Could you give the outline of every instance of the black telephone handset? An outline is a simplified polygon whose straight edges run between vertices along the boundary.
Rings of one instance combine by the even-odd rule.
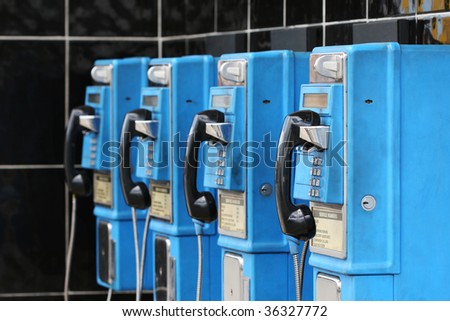
[[[310,110],[302,110],[286,116],[278,143],[275,173],[276,189],[276,201],[279,220],[283,233],[301,240],[305,241],[314,237],[316,232],[316,227],[313,215],[309,207],[303,204],[297,205],[292,202],[291,195],[291,174],[293,150],[297,146],[308,144],[309,143],[300,138],[300,127],[305,126],[316,126],[320,125],[320,115]]]
[[[70,192],[78,196],[89,196],[92,191],[92,186],[91,179],[87,171],[75,169],[77,139],[82,135],[83,128],[80,124],[80,116],[95,115],[95,109],[89,106],[81,106],[72,110],[66,129],[65,136],[64,156],[65,178]]]
[[[184,179],[184,189],[186,202],[189,215],[194,219],[207,223],[214,222],[217,218],[217,208],[215,200],[213,196],[210,192],[202,192],[198,191],[197,184],[198,155],[201,143],[209,140],[214,141],[217,139],[207,134],[206,129],[207,123],[224,123],[224,113],[217,110],[211,109],[196,114],[193,120],[188,138],[185,158]]]
[[[143,137],[146,136],[136,130],[135,121],[140,121],[151,120],[151,112],[145,109],[137,109],[127,113],[124,119],[121,133],[119,153],[121,158],[120,166],[119,170],[122,190],[127,205],[139,209],[145,209],[149,207],[151,203],[150,193],[146,185],[142,182],[134,183],[131,176],[130,159],[130,150],[132,138],[136,136]]]

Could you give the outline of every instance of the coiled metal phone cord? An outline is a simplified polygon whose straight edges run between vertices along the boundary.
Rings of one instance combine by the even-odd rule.
[[[202,282],[203,266],[203,250],[202,241],[202,237],[199,233],[199,235],[197,235],[198,247],[198,267],[197,284],[196,301],[201,301]]]
[[[67,301],[69,300],[69,284],[71,268],[72,257],[74,244],[75,235],[76,213],[76,197],[73,193],[72,198],[72,203],[71,224],[69,241],[67,250],[66,265],[65,275],[64,288],[64,300]]]
[[[300,275],[298,259],[298,254],[294,254],[292,255],[294,266],[295,284],[296,295],[296,299],[297,301],[301,301],[301,296],[300,279]]]

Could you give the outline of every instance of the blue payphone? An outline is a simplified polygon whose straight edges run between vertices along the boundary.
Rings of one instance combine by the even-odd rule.
[[[123,129],[122,136],[129,133],[129,137],[121,140],[127,144],[134,135],[140,137],[143,154],[142,163],[136,166],[136,176],[149,180],[149,187],[143,184],[136,184],[129,179],[130,169],[123,168],[124,194],[130,206],[145,208],[151,204],[150,213],[152,218],[150,225],[153,235],[155,300],[196,300],[196,273],[198,268],[197,255],[197,244],[204,253],[204,262],[199,281],[203,280],[202,293],[197,295],[197,299],[216,300],[220,298],[220,276],[214,272],[220,268],[220,250],[217,246],[216,224],[209,224],[197,230],[187,214],[182,186],[185,145],[183,141],[188,135],[190,118],[207,106],[209,87],[215,84],[216,60],[211,56],[186,56],[178,58],[170,58],[152,59],[148,73],[150,86],[142,89],[141,98],[141,108],[128,113]],[[196,234],[204,234],[203,240],[198,240]],[[123,145],[124,154],[129,146]]]
[[[446,199],[450,192],[450,176],[447,169],[450,158],[450,136],[446,134],[450,112],[450,105],[446,88],[450,79],[450,47],[443,46],[400,45],[396,43],[370,44],[315,48],[310,59],[310,84],[301,86],[300,110],[286,117],[278,145],[287,144],[289,148],[278,150],[277,165],[277,186],[280,190],[278,211],[284,232],[294,237],[311,240],[311,256],[309,262],[314,268],[313,282],[315,300],[450,300],[450,256],[445,255],[450,238],[446,228],[450,225]],[[293,185],[293,198],[310,202],[310,206],[293,206],[290,197],[290,169],[286,169],[289,152],[297,156]]]
[[[137,219],[137,225],[134,233],[131,213],[125,202],[120,190],[118,148],[121,123],[126,113],[139,103],[140,88],[147,83],[146,74],[149,63],[149,58],[126,58],[128,59],[97,60],[91,72],[92,77],[96,85],[87,87],[85,106],[75,108],[72,112],[66,129],[65,163],[66,180],[70,190],[76,195],[88,195],[92,192],[95,205],[94,212],[96,219],[97,240],[96,244],[97,258],[97,283],[113,290],[132,290],[138,287],[136,270],[132,263],[136,261],[132,245],[139,242],[136,237],[138,228],[142,233],[146,211],[139,211]],[[76,138],[83,133],[81,168],[93,170],[93,183],[85,170],[75,169]],[[152,277],[148,274],[144,282],[144,287],[148,289],[152,288]]]
[[[269,52],[229,54],[221,56],[218,66],[219,86],[210,89],[209,110],[198,113],[193,120],[188,140],[185,165],[185,193],[189,214],[198,221],[210,222],[218,218],[219,239],[218,243],[222,249],[222,300],[288,300],[294,298],[292,264],[286,239],[281,232],[274,213],[276,212],[275,198],[272,192],[274,184],[273,167],[276,142],[271,147],[271,138],[278,135],[282,118],[294,108],[295,95],[294,89],[307,82],[309,54],[294,53],[290,51],[269,51]],[[211,193],[200,190],[196,184],[199,149],[202,143],[206,141],[208,146],[205,158],[204,186],[218,190],[217,200]],[[312,291],[304,296],[310,299]]]

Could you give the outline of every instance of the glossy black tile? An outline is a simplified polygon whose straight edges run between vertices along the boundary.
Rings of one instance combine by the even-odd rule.
[[[307,28],[307,49],[308,51],[312,51],[315,47],[322,46],[324,45],[323,40],[324,42],[323,35],[323,29],[320,25],[315,27],[311,27]]]
[[[0,155],[0,164],[62,164],[64,117],[64,42],[0,41],[0,95],[1,99],[0,118],[0,133],[2,148]]]
[[[161,21],[162,19],[162,36],[180,35],[186,33],[186,23],[185,19],[186,15],[186,8],[185,1],[175,0],[165,0],[161,2],[162,6],[161,10],[162,14]]]
[[[391,20],[389,21],[382,21],[378,22],[354,24],[353,27],[353,43],[382,42],[397,42],[401,44],[416,44],[416,25],[415,20]]]
[[[33,0],[7,1],[0,1],[0,35],[64,35],[64,1],[58,0],[37,1]]]
[[[0,293],[49,292],[57,292],[62,291],[63,287],[65,264],[65,215],[64,178],[62,169],[29,169],[27,170],[0,170]]]
[[[71,108],[84,104],[85,90],[86,86],[91,85],[92,81],[90,71],[96,59],[120,58],[141,56],[154,58],[157,57],[157,42],[152,42],[110,41],[104,41],[100,42],[72,42],[70,45],[70,75],[69,104]]]
[[[217,0],[217,31],[224,31],[243,30],[247,28],[247,18],[248,0]]]
[[[246,52],[247,40],[246,34],[233,34],[235,35],[230,35],[212,36],[190,39],[187,42],[187,48],[188,46],[187,54],[191,55],[200,54],[209,54],[218,57],[223,54],[227,53]]]
[[[11,296],[6,295],[0,297],[0,301],[63,301],[64,299],[63,294],[59,295],[52,293],[47,293],[38,293],[37,295],[32,293],[28,294],[11,294]],[[80,292],[72,294],[69,298],[70,301],[105,301],[107,297],[107,292],[104,288],[102,292],[96,291]],[[131,292],[114,292],[111,298],[111,301],[135,301],[135,293]],[[141,297],[142,301],[153,301],[153,294],[150,292],[144,292]]]
[[[327,26],[326,28],[325,45],[329,46],[330,45],[337,45],[352,44],[353,41],[352,36],[352,24],[337,24],[339,25],[335,25]]]
[[[157,36],[157,0],[144,0],[124,1],[102,0],[78,0],[76,1],[69,1],[70,26],[69,24],[70,35],[75,36]]]
[[[206,54],[206,37],[203,37],[199,38],[191,39],[187,40],[187,50],[186,54],[189,55],[199,55]]]
[[[393,16],[402,15],[415,14],[415,0],[368,0],[369,10],[369,18],[373,18]]]
[[[177,57],[181,56],[186,55],[187,51],[187,47],[186,42],[185,40],[177,40],[175,41],[167,41],[163,42],[163,57]]]
[[[425,44],[450,44],[450,17],[443,17],[437,16],[432,18],[418,21],[418,32],[417,30],[418,43]]]
[[[322,22],[323,15],[322,10],[322,1],[312,0],[301,0],[303,1],[295,0],[286,0],[286,24],[289,25],[305,24],[310,23],[317,23]]]
[[[270,50],[271,48],[271,32],[269,31],[266,31],[262,32],[255,32],[250,34],[250,50],[251,52],[262,51]]]
[[[72,266],[70,278],[69,289],[73,291],[105,290],[97,284],[96,279],[96,232],[95,228],[96,224],[96,219],[93,213],[94,205],[92,201],[92,197],[78,197],[76,207],[76,220],[74,249],[72,259]],[[69,211],[72,211],[71,206]]]
[[[283,1],[279,0],[251,0],[251,28],[263,28],[281,26],[283,25]]]
[[[186,34],[206,33],[214,31],[214,1],[208,0],[186,0],[186,14],[185,18],[186,28]]]
[[[77,301],[103,301],[107,298],[107,293],[105,292],[100,294],[96,293],[77,294],[72,296],[70,300]],[[114,292],[111,298],[111,301],[135,301],[136,297],[135,292]],[[153,294],[148,292],[143,292],[141,299],[143,301],[153,301]]]
[[[230,53],[243,52],[247,51],[247,34],[235,34],[233,35],[226,35],[214,36],[206,37],[205,52],[212,55],[217,57],[223,54]]]
[[[332,0],[330,1],[326,1],[326,21],[340,21],[365,18],[366,16],[366,0]]]
[[[322,27],[318,26],[316,27],[287,29],[271,31],[271,50],[287,49],[295,51],[311,51],[314,47],[322,45]]]
[[[420,13],[434,12],[441,11],[446,11],[450,10],[450,2],[447,0],[417,0],[417,12]]]

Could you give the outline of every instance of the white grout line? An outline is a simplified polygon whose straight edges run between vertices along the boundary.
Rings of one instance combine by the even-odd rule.
[[[322,35],[323,33],[322,41],[322,45],[325,46],[326,44],[326,0],[322,0]]]
[[[23,165],[17,164],[19,165],[0,165],[0,170],[8,170],[27,169],[63,169],[65,165],[61,164],[37,164],[35,165],[31,164],[27,165]]]
[[[65,107],[65,112],[64,116],[66,125],[69,117],[69,96],[70,82],[69,84],[70,76],[70,53],[69,30],[69,0],[65,0]],[[64,196],[65,208],[64,206],[65,224],[65,258],[67,255],[68,244],[69,238],[69,223],[70,219],[69,212],[69,194],[68,189],[66,184],[64,184],[64,189],[65,191]]]
[[[369,20],[369,0],[366,0],[366,22],[370,21]]]
[[[286,15],[287,11],[286,4],[286,0],[283,0],[283,27],[286,27],[286,23],[287,19]]]
[[[251,50],[251,40],[250,38],[252,30],[251,29],[251,0],[248,0],[247,3],[247,27],[246,31],[247,35],[247,52],[250,52]]]
[[[302,28],[321,26],[325,28],[327,26],[366,22],[390,21],[394,20],[413,19],[421,20],[438,16],[443,18],[450,17],[450,11],[404,15],[400,16],[375,18],[366,18],[338,21],[334,21],[326,22],[326,7],[323,8],[323,21],[318,23],[292,25],[284,27],[283,26],[263,28],[258,28],[250,29],[250,5],[248,5],[248,15],[247,13],[248,24],[247,29],[230,31],[201,33],[189,35],[184,35],[148,37],[103,37],[67,36],[18,36],[14,35],[10,36],[0,36],[0,41],[4,40],[13,41],[25,40],[38,41],[63,41],[67,40],[70,42],[82,41],[91,42],[104,41],[143,42],[158,42],[158,46],[162,41],[170,41],[185,40],[201,38],[212,36],[227,35],[233,35],[246,33],[248,34],[258,32]],[[158,26],[158,35],[161,34],[161,28]],[[326,35],[324,29],[324,40]],[[322,0],[325,5],[326,0]],[[158,0],[160,3],[162,0]]]
[[[158,0],[157,3],[157,31],[158,51],[158,57],[161,58],[163,54],[163,46],[162,27],[162,0]]]
[[[63,296],[63,292],[26,292],[22,293],[0,293],[0,298],[15,297],[30,297],[53,296]],[[72,295],[107,295],[107,291],[104,291],[98,290],[96,291],[70,291],[69,294]],[[122,295],[130,294],[134,294],[136,292],[134,291],[122,291],[118,292],[115,292],[115,294]],[[143,294],[151,294],[154,292],[150,290],[145,290],[144,289]]]

